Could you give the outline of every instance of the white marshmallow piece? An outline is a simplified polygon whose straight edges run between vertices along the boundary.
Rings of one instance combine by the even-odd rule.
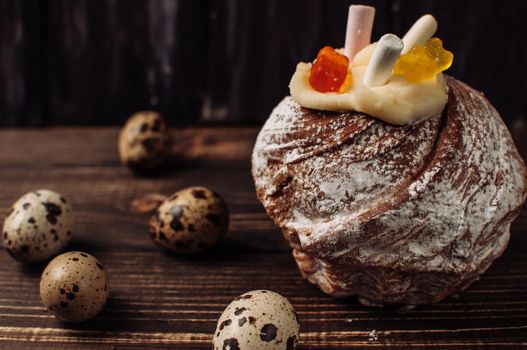
[[[424,45],[435,34],[438,25],[436,19],[432,15],[428,14],[418,19],[414,24],[408,31],[403,38],[404,46],[402,53],[403,55],[407,53],[414,47],[417,45]]]
[[[389,81],[395,64],[404,46],[403,42],[400,38],[393,34],[386,34],[381,37],[372,55],[367,67],[363,80],[364,86],[372,87],[383,86]]]
[[[375,8],[370,6],[360,5],[351,5],[349,8],[344,53],[349,59],[351,64],[355,54],[370,44],[372,28],[375,14]]]

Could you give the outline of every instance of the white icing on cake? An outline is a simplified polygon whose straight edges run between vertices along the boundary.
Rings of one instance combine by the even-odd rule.
[[[316,90],[309,84],[309,79],[312,63],[299,63],[290,83],[290,92],[293,99],[300,105],[307,108],[337,112],[356,111],[365,113],[389,123],[396,125],[402,125],[416,122],[441,113],[447,101],[447,90],[443,74],[439,73],[436,77],[416,83],[408,81],[403,76],[392,76],[390,80],[386,85],[375,87],[366,87],[363,83],[363,78],[369,61],[376,44],[374,43],[360,51],[354,60],[350,70],[353,83],[342,93],[331,92],[325,93]]]

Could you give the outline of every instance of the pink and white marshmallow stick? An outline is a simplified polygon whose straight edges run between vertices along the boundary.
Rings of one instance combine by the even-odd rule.
[[[370,44],[372,28],[375,14],[375,8],[370,6],[360,5],[351,5],[349,8],[344,54],[348,57],[351,62],[356,54],[365,47]]]

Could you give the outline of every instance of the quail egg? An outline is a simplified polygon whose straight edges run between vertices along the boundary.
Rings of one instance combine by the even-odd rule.
[[[243,294],[230,303],[219,318],[213,340],[213,349],[218,350],[228,349],[233,350],[291,350],[295,348],[299,338],[299,321],[295,310],[288,300],[279,294],[271,291],[263,290],[256,290]]]
[[[109,296],[109,285],[107,273],[102,264],[95,257],[83,252],[74,251],[62,254],[53,259],[43,271],[40,282],[40,294],[43,305],[56,315],[58,319],[69,322],[80,322],[93,318],[103,309]]]
[[[59,253],[70,241],[74,220],[70,205],[62,195],[49,190],[42,189],[23,195],[14,203],[3,225],[3,245],[11,256],[18,260],[26,262],[38,262],[46,260]]]
[[[121,130],[119,136],[118,148],[121,162],[126,165],[135,170],[143,171],[152,169],[159,165],[165,158],[169,151],[170,135],[165,120],[159,113],[152,111],[141,111],[132,115]]]
[[[158,208],[150,221],[150,233],[154,241],[160,246],[178,253],[193,253],[201,251],[213,245],[227,234],[229,222],[229,213],[225,201],[216,193],[204,187],[190,187],[177,192],[165,200]]]

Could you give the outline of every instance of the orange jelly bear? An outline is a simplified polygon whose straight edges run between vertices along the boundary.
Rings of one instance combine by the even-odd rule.
[[[343,92],[351,79],[348,73],[349,59],[345,56],[340,54],[333,48],[329,46],[326,46],[319,51],[316,61],[313,64],[310,72],[309,81],[310,85],[316,90],[323,93],[332,92]]]
[[[417,45],[410,50],[407,54],[401,56],[396,62],[393,73],[395,75],[401,75],[411,82],[418,82],[435,77],[439,73],[449,68],[453,61],[453,54],[449,51],[443,48],[441,40],[438,38],[431,38],[424,46],[420,45]]]

